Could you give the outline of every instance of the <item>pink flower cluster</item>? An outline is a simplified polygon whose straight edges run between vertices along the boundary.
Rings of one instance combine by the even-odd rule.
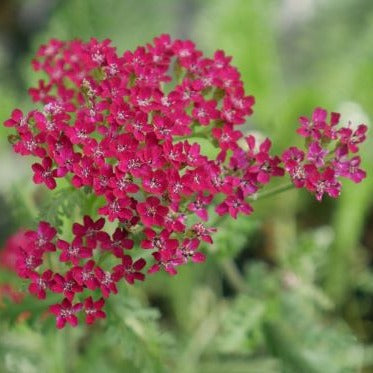
[[[223,51],[217,51],[212,58],[205,58],[191,41],[172,40],[168,35],[160,35],[153,43],[119,55],[108,39],[101,42],[94,39],[87,43],[77,40],[66,42],[53,40],[40,48],[33,63],[34,69],[44,71],[49,79],[40,81],[38,87],[28,90],[33,100],[44,106],[25,115],[17,108],[5,124],[18,132],[11,139],[15,153],[37,156],[41,160],[32,165],[34,182],[55,189],[59,178],[67,178],[75,188],[84,188],[105,201],[97,212],[97,221],[86,215],[82,224],[75,223],[72,227],[73,239],[68,242],[56,236],[56,229],[41,221],[37,230],[27,233],[29,241],[20,252],[17,265],[19,275],[30,280],[29,291],[44,300],[48,292],[62,293],[63,301],[49,308],[56,315],[58,327],[77,324],[77,313],[84,311],[87,323],[103,317],[104,298],[117,291],[117,283],[123,280],[130,284],[145,278],[145,271],[152,273],[162,269],[172,275],[177,274],[177,267],[188,262],[204,262],[205,256],[199,249],[201,242],[212,243],[211,235],[216,229],[206,225],[210,218],[209,206],[214,206],[218,215],[230,214],[235,219],[239,213],[250,214],[253,210],[247,199],[254,195],[274,177],[283,177],[287,171],[297,187],[306,187],[320,199],[325,192],[334,197],[339,194],[340,185],[336,178],[343,175],[359,182],[365,175],[359,168],[360,158],[347,159],[349,152],[356,153],[358,143],[363,141],[366,127],[362,125],[355,131],[348,127],[336,131],[337,115],[333,113],[330,125],[326,123],[326,111],[316,109],[312,119],[301,118],[300,134],[309,140],[306,152],[293,147],[284,152],[282,157],[270,155],[271,142],[268,138],[260,144],[252,135],[246,136],[238,129],[252,112],[254,98],[245,94],[240,75]],[[66,263],[68,269],[60,273],[53,270],[43,258],[51,252],[59,252],[58,265]],[[104,268],[99,261],[108,252],[118,263],[111,268]],[[210,142],[215,148],[214,156],[204,150],[197,138]],[[129,255],[136,242],[141,251],[135,255]],[[330,154],[325,146],[330,143],[338,145]],[[147,249],[152,252],[151,260],[143,258]],[[97,300],[92,299],[98,290],[102,296]],[[106,219],[114,229],[105,229]],[[80,295],[90,293],[84,300]]]
[[[344,177],[358,183],[366,177],[366,172],[359,168],[361,161],[360,157],[355,155],[359,150],[358,146],[366,139],[366,133],[367,129],[366,125],[361,124],[355,129],[350,126],[337,128],[341,116],[337,113],[331,113],[330,121],[327,120],[328,115],[326,110],[317,107],[314,111],[311,119],[304,117],[299,118],[301,126],[296,132],[306,138],[306,152],[296,147],[291,147],[285,151],[282,156],[285,170],[288,172],[295,186],[298,188],[304,187],[316,195],[317,200],[321,201],[325,193],[334,198],[339,196],[341,188],[340,177]]]

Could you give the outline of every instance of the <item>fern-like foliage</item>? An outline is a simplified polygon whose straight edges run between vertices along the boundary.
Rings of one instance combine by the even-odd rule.
[[[41,204],[39,211],[38,221],[42,220],[48,222],[53,226],[61,233],[64,221],[72,220],[77,212],[81,215],[91,208],[93,202],[91,196],[82,189],[78,189],[71,187],[66,187],[53,192],[50,197]]]
[[[171,335],[160,330],[159,323],[160,314],[158,310],[142,306],[135,298],[118,298],[110,305],[114,310],[110,325],[106,333],[109,340],[120,349],[122,356],[129,364],[133,365],[133,369],[128,371],[143,373],[161,373],[171,371],[171,366],[167,366],[167,360],[171,359],[173,342]]]

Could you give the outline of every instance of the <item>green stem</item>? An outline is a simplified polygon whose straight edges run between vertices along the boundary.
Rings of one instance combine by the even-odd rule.
[[[239,293],[248,293],[250,290],[244,278],[237,267],[234,261],[230,259],[227,259],[220,261],[219,264],[224,274],[226,279],[229,283],[233,289]]]
[[[195,138],[207,139],[205,138],[207,138],[205,133],[201,132],[202,133],[195,133],[191,136],[181,136],[176,138],[175,141],[192,140]]]
[[[227,259],[219,263],[222,270],[227,280],[232,287],[239,293],[247,293],[251,291],[245,280],[233,260]],[[267,190],[269,191],[262,192],[255,196],[250,197],[251,200],[254,201],[272,196],[279,193],[289,190],[293,188],[293,183],[288,183],[274,188]],[[220,225],[229,215],[227,214],[218,217],[212,225],[215,227]]]
[[[268,190],[249,197],[247,198],[252,202],[254,202],[258,200],[262,199],[284,192],[293,188],[295,186],[291,183],[286,183],[288,184],[281,185],[277,187]],[[214,227],[218,227],[221,223],[225,221],[225,219],[230,215],[228,214],[224,214],[226,215],[217,216],[217,217],[210,226]]]
[[[250,200],[255,201],[269,197],[291,189],[293,189],[294,186],[293,183],[286,183],[288,184],[281,185],[277,187],[270,189],[267,191],[261,192],[257,194],[250,197],[249,198]]]

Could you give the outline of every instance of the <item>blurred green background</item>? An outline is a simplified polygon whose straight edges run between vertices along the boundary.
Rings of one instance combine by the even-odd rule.
[[[27,308],[37,315],[44,305],[30,299],[19,305],[0,300],[0,372],[91,372],[201,372],[205,373],[276,372],[373,372],[373,200],[372,187],[373,141],[371,135],[361,151],[368,177],[361,185],[344,184],[342,196],[336,201],[328,199],[319,204],[304,191],[293,191],[256,203],[255,215],[224,223],[215,239],[206,264],[183,267],[174,279],[159,273],[144,284],[124,289],[112,302],[108,321],[93,327],[56,331],[50,322],[32,317],[23,322],[17,321],[18,313]],[[192,38],[199,48],[210,55],[217,49],[224,49],[242,73],[247,92],[256,96],[257,104],[246,128],[273,139],[275,152],[280,152],[287,146],[301,142],[294,133],[299,115],[310,115],[315,106],[341,112],[344,121],[373,123],[373,1],[367,0],[50,0],[0,0],[0,121],[5,120],[13,108],[31,109],[26,89],[40,78],[31,71],[30,62],[39,45],[51,38],[111,38],[120,52],[148,42],[158,34],[169,33],[175,38]],[[43,189],[31,185],[30,161],[16,156],[7,142],[8,131],[0,127],[0,244],[20,226],[33,225],[42,199],[48,198]],[[14,282],[21,289],[25,286],[1,269],[0,282]]]

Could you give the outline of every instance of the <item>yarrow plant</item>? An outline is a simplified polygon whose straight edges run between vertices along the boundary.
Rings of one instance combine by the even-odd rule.
[[[211,220],[211,205],[219,216],[249,215],[254,211],[250,202],[261,196],[261,190],[274,178],[289,177],[295,188],[307,188],[320,202],[325,194],[335,198],[341,193],[341,176],[358,183],[367,176],[360,168],[359,145],[365,140],[367,127],[362,124],[358,126],[338,126],[340,115],[316,107],[311,118],[301,117],[297,133],[305,138],[305,148],[289,147],[280,155],[270,155],[271,141],[267,138],[261,143],[252,135],[245,135],[239,128],[253,112],[254,97],[246,95],[239,73],[223,51],[217,51],[212,58],[206,58],[191,41],[173,40],[167,35],[162,35],[149,44],[119,55],[109,40],[99,41],[92,39],[87,43],[77,40],[65,42],[54,39],[40,48],[33,63],[34,70],[46,72],[47,78],[28,91],[33,101],[41,104],[39,108],[25,114],[16,108],[4,124],[17,132],[10,137],[15,153],[40,158],[32,166],[34,183],[55,189],[59,178],[65,178],[75,189],[83,188],[85,192],[104,203],[90,216],[83,216],[71,225],[72,239],[60,237],[55,227],[45,221],[40,221],[36,230],[25,232],[26,240],[17,252],[16,269],[19,276],[29,281],[29,291],[39,299],[46,299],[52,293],[61,294],[61,301],[50,306],[50,312],[56,316],[58,329],[69,323],[74,327],[83,316],[88,324],[106,316],[103,310],[105,299],[118,292],[117,284],[124,281],[129,284],[144,280],[146,275],[162,270],[174,276],[179,266],[192,262],[199,263],[205,261],[205,254],[200,251],[201,241],[210,244],[216,228]],[[203,150],[200,137],[217,149],[214,157]]]

